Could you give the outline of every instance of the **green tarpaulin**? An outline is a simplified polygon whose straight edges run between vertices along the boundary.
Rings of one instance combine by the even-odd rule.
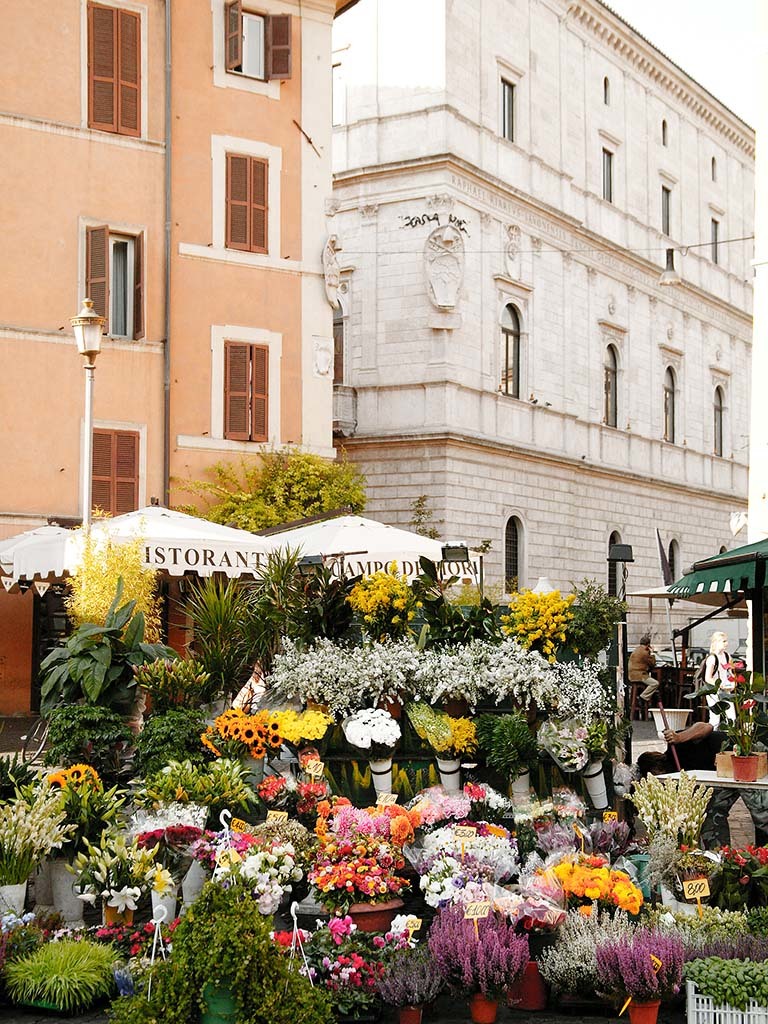
[[[669,593],[684,596],[696,594],[717,592],[725,594],[752,590],[758,585],[764,585],[765,577],[764,564],[758,569],[758,565],[768,560],[768,539],[728,551],[695,563],[691,571],[669,587]]]

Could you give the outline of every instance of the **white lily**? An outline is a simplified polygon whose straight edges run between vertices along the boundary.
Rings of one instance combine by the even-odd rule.
[[[135,910],[141,892],[138,887],[130,887],[126,886],[119,890],[112,890],[107,905],[116,908],[119,913],[129,910]]]

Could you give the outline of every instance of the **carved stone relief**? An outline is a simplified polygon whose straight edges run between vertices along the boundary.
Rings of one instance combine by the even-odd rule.
[[[313,338],[313,365],[315,375],[321,377],[329,377],[333,366],[333,339],[315,336]]]
[[[426,240],[424,252],[424,262],[430,300],[438,310],[453,310],[457,304],[464,271],[464,244],[460,232],[450,224],[433,230]]]
[[[341,279],[339,260],[337,255],[342,249],[336,234],[331,234],[328,238],[322,254],[322,259],[326,296],[329,303],[333,309],[337,309],[339,305],[338,293]]]

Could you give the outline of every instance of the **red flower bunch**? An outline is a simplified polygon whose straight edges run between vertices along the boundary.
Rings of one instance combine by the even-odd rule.
[[[326,800],[329,794],[329,787],[325,781],[308,781],[306,782],[299,782],[297,790],[298,796],[297,808],[296,808],[298,816],[317,816],[319,803]]]
[[[407,880],[397,875],[397,871],[404,866],[404,861],[388,843],[361,836],[354,839],[340,838],[329,836],[322,840],[319,854],[308,876],[309,881],[318,891],[320,902],[334,913],[346,913],[350,905],[356,902],[384,902],[400,894],[408,884]]]
[[[195,826],[179,825],[175,825],[164,828],[154,829],[139,833],[136,838],[137,844],[141,849],[151,849],[157,847],[156,861],[172,873],[178,875],[184,866],[184,862],[190,860],[192,856],[192,847],[203,834],[203,830]]]
[[[131,957],[150,957],[155,927],[150,920],[141,926],[125,925],[106,925],[97,927],[89,933],[89,938],[99,943],[112,945],[118,953],[121,958],[127,959]],[[162,925],[162,934],[166,942],[170,939],[179,922],[178,918],[168,925]]]
[[[278,775],[272,775],[266,777],[258,784],[257,791],[259,797],[263,800],[265,804],[272,806],[281,806],[287,802],[289,795],[288,781],[284,776]]]

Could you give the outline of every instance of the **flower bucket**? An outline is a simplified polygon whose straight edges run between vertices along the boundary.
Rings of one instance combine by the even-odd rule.
[[[204,1008],[200,1017],[200,1024],[237,1024],[237,1010],[234,998],[231,990],[225,986],[218,987],[208,982],[203,989]]]
[[[509,989],[508,998],[508,1005],[517,1010],[536,1011],[545,1010],[547,1003],[547,989],[536,962],[530,960],[526,967],[522,978]]]
[[[514,779],[512,783],[512,798],[515,805],[525,804],[530,802],[530,773],[525,771]]]
[[[20,917],[23,914],[27,887],[27,881],[18,884],[0,885],[0,917],[10,913]]]
[[[423,1009],[421,1006],[407,1006],[399,1008],[399,1024],[421,1024]]]
[[[636,883],[641,890],[645,900],[651,900],[651,889],[648,877],[650,858],[649,854],[631,854],[626,859],[636,868]]]
[[[436,758],[441,783],[446,792],[453,793],[459,792],[461,788],[461,778],[460,767],[461,763],[459,759],[446,759]]]
[[[264,774],[265,757],[258,758],[246,757],[241,760],[248,785],[254,788],[263,780]]]
[[[679,731],[685,729],[692,709],[665,709],[664,712],[670,729],[674,731]],[[650,708],[651,712],[659,739],[663,737],[665,727],[660,709]]]
[[[392,757],[380,759],[371,759],[369,762],[374,788],[377,794],[392,792]]]
[[[687,914],[692,916],[697,913],[697,905],[694,903],[689,903],[678,900],[673,892],[667,888],[663,883],[661,886],[661,894],[662,904],[667,907],[673,913]]]
[[[351,904],[348,913],[361,932],[384,932],[388,931],[393,919],[403,905],[403,901],[399,897],[385,902],[375,903],[357,903]]]
[[[178,895],[177,885],[173,884],[162,895],[154,891],[151,894],[153,918],[169,923],[175,919],[177,911]],[[163,918],[161,907],[166,912]]]
[[[53,901],[53,905],[63,919],[65,924],[70,927],[78,927],[83,925],[83,915],[84,905],[82,900],[76,895],[75,888],[77,881],[77,876],[68,869],[67,861],[62,858],[53,858],[50,863],[50,876]]]
[[[39,866],[34,877],[34,899],[36,905],[49,907],[53,905],[53,898],[51,878],[51,858],[46,858]]]
[[[121,911],[116,907],[103,904],[103,917],[105,925],[132,925],[134,917],[134,910],[128,909]]]
[[[205,869],[201,863],[193,860],[187,872],[182,880],[182,889],[183,903],[184,907],[188,907],[194,902],[201,891],[208,877]]]
[[[475,993],[470,999],[469,1004],[471,1019],[475,1024],[492,1024],[496,1021],[498,1010],[498,1001],[486,997],[479,993]]]
[[[582,772],[588,795],[595,809],[599,810],[608,807],[607,793],[602,761],[592,761],[584,768]]]
[[[659,1000],[649,1002],[641,1003],[633,1001],[631,1001],[628,1008],[630,1024],[656,1024],[658,1017],[659,1008],[661,1004]]]
[[[734,781],[743,782],[756,782],[758,774],[758,755],[740,756],[734,754],[732,758],[733,774]]]

